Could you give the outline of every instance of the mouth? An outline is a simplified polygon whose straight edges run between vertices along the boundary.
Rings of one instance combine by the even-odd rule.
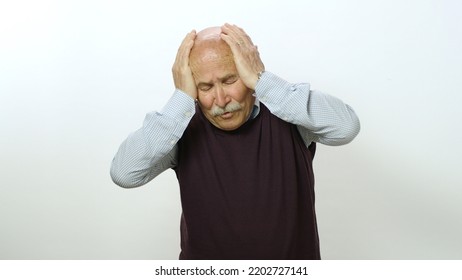
[[[233,112],[226,112],[220,116],[221,118],[226,119],[232,118],[233,114]]]

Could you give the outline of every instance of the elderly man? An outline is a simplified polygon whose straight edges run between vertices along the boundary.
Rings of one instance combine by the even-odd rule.
[[[181,218],[181,248],[180,259],[321,259],[315,213],[314,182],[312,164],[316,142],[328,145],[342,145],[350,142],[359,132],[359,121],[353,110],[337,98],[311,90],[309,84],[292,84],[265,69],[256,47],[246,33],[235,25],[226,24],[220,27],[209,28],[197,33],[193,31],[187,35],[181,44],[172,70],[176,89],[162,111],[147,114],[143,126],[124,141],[112,162],[111,177],[116,184],[128,188],[144,185],[165,170],[171,168],[175,171],[179,182],[183,214]]]

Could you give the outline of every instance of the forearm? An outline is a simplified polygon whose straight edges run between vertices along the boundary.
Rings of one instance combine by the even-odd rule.
[[[359,132],[360,127],[359,120],[352,108],[337,98],[317,91],[312,91],[309,84],[293,84],[286,81],[269,72],[265,72],[257,84],[256,91],[257,98],[266,105],[273,114],[286,121],[297,125],[302,136],[307,144],[312,141],[322,143],[328,145],[340,145],[348,143],[353,140]]]
[[[194,100],[182,92],[177,90],[160,112],[147,113],[142,127],[128,136],[128,137],[121,145],[112,162],[110,173],[113,181],[119,186],[129,188],[144,185],[162,172],[176,164],[176,145],[190,121],[195,112],[195,107]]]

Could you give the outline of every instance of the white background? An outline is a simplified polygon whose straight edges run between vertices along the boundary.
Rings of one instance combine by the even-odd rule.
[[[309,82],[313,88],[337,96],[352,106],[360,117],[362,131],[351,144],[339,148],[319,145],[315,160],[318,221],[323,259],[462,259],[462,223],[461,128],[462,112],[458,108],[462,102],[462,1],[359,1],[291,1],[99,1],[2,1],[0,5],[0,259],[177,259],[179,251],[179,220],[181,211],[177,181],[173,171],[167,171],[143,187],[128,191],[113,184],[109,175],[110,163],[119,145],[129,133],[140,127],[147,112],[161,109],[174,90],[171,69],[178,46],[187,32],[228,22],[238,24],[246,30],[258,46],[267,69],[291,82]]]

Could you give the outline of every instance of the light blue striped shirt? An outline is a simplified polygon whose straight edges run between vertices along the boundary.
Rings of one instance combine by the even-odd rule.
[[[359,132],[360,128],[359,120],[352,108],[337,98],[311,89],[308,83],[296,84],[290,83],[271,73],[266,71],[262,75],[256,86],[255,92],[256,100],[254,108],[250,118],[258,116],[260,101],[276,116],[283,120],[296,125],[306,145],[315,142],[333,146],[346,144],[353,140]],[[120,186],[128,188],[140,186],[146,184],[162,172],[175,166],[177,161],[177,143],[187,127],[195,112],[195,102],[190,96],[179,90],[175,90],[171,98],[160,112],[155,111],[147,114],[142,127],[128,136],[126,140],[122,143],[112,162],[111,169],[111,176],[114,182]]]

